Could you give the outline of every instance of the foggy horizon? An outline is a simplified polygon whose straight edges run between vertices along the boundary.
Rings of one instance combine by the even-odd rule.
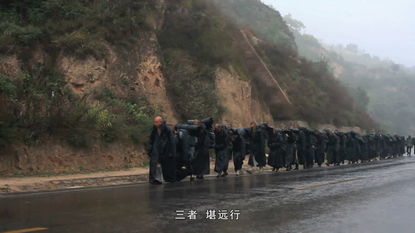
[[[330,45],[340,45],[354,44],[358,45],[359,49],[373,56],[376,56],[382,59],[389,59],[396,63],[411,67],[415,67],[415,57],[411,54],[415,54],[415,27],[411,27],[415,22],[415,14],[412,13],[412,9],[415,9],[415,2],[408,0],[399,0],[392,2],[384,0],[376,1],[370,0],[358,1],[360,0],[338,1],[317,0],[313,1],[299,0],[295,1],[261,0],[266,4],[271,6],[280,12],[282,16],[291,14],[293,18],[302,21],[306,27],[305,33],[313,35],[324,43]]]

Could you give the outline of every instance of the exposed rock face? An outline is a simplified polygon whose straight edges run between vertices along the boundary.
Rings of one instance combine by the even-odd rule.
[[[150,103],[156,106],[160,106],[163,107],[159,110],[163,113],[170,123],[177,123],[173,109],[171,103],[167,96],[165,84],[165,80],[163,74],[161,70],[161,64],[158,57],[154,55],[149,55],[139,64],[137,69],[138,71],[137,79],[138,85],[142,87],[143,91]]]
[[[121,95],[121,96],[131,92],[133,95],[145,97],[147,100],[157,112],[164,116],[172,123],[176,122],[172,106],[166,94],[165,81],[161,68],[161,64],[158,54],[157,39],[154,33],[148,33],[139,38],[140,44],[130,51],[121,51],[115,52],[115,49],[108,46],[108,56],[101,60],[90,57],[84,60],[80,60],[73,57],[64,56],[60,56],[58,60],[58,67],[62,70],[71,89],[79,95],[89,94],[101,87],[106,87]]]
[[[277,128],[287,128],[310,127],[309,123],[302,121],[274,121],[267,106],[258,99],[255,94],[251,82],[243,80],[234,72],[221,68],[216,69],[216,81],[217,93],[220,99],[221,104],[226,108],[221,120],[224,123],[230,124],[234,127],[248,127],[251,121],[266,122]],[[338,127],[328,124],[319,124],[312,127],[318,130],[322,130],[326,129],[337,130],[341,132],[347,132],[354,131],[360,133],[367,133],[359,127]],[[231,66],[229,70],[233,70]]]
[[[108,75],[106,67],[105,61],[100,61],[95,59],[91,57],[84,60],[80,60],[72,57],[68,57],[64,56],[59,59],[59,65],[65,76],[66,80],[70,87],[75,93],[80,95],[90,93],[104,82],[108,80],[107,75]]]
[[[273,121],[272,117],[267,108],[254,97],[251,82],[242,80],[237,74],[231,73],[225,69],[219,68],[216,71],[216,83],[217,91],[220,101],[225,108],[225,111],[221,120],[225,123],[232,124],[233,127],[247,127],[251,121],[266,122],[272,123]]]
[[[13,77],[17,76],[20,71],[19,62],[16,55],[11,55],[13,56],[0,56],[0,73],[2,73],[8,76]]]

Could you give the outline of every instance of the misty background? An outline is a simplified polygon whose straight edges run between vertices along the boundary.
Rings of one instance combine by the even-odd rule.
[[[415,26],[415,16],[412,12],[415,7],[415,2],[407,0],[388,1],[384,0],[377,1],[369,0],[363,1],[359,0],[339,1],[318,0],[312,1],[301,0],[291,1],[263,0],[263,2],[280,12],[293,33],[300,55],[316,62],[320,61],[327,62],[334,76],[344,84],[359,107],[367,111],[386,132],[406,135],[415,134],[415,75]]]
[[[273,7],[283,15],[291,14],[295,18],[303,22],[306,26],[305,32],[313,35],[328,44],[341,44],[346,45],[351,43],[357,45],[368,53],[383,58],[388,58],[397,63],[409,66],[415,66],[415,30],[415,15],[413,11],[415,8],[415,1],[409,0],[398,0],[394,1],[382,0],[352,0],[342,1],[320,0],[308,1],[310,0],[263,0],[263,2]]]

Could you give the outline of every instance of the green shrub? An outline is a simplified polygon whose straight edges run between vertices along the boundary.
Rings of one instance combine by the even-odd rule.
[[[13,51],[16,46],[28,47],[28,46],[32,45],[39,40],[42,35],[42,30],[37,27],[29,25],[23,27],[18,25],[14,23],[6,22],[2,22],[0,25],[0,51],[10,52]]]
[[[244,0],[233,1],[231,0],[212,0],[216,5],[218,9],[222,11],[222,14],[226,16],[241,28],[248,28],[254,32],[257,36],[266,41],[275,45],[287,53],[295,54],[296,48],[294,37],[278,11],[271,8],[260,1]]]
[[[104,108],[98,108],[90,105],[85,97],[79,97],[75,95],[66,87],[66,83],[61,73],[56,70],[47,68],[43,64],[39,64],[28,69],[27,73],[24,73],[15,78],[11,79],[4,75],[0,75],[0,102],[7,104],[7,110],[0,112],[1,131],[0,136],[3,144],[9,140],[15,139],[30,145],[41,143],[48,136],[53,136],[61,139],[76,147],[87,147],[91,142],[100,137],[107,142],[115,140],[115,136],[112,132],[113,127],[116,120],[113,114]],[[7,135],[13,135],[12,139]]]
[[[214,71],[209,67],[203,64],[198,63],[192,60],[185,52],[178,50],[169,50],[164,53],[165,63],[166,82],[168,93],[172,101],[177,113],[179,113],[181,119],[186,120],[184,119],[202,118],[208,116],[219,118],[223,110],[220,106],[218,98],[215,92],[216,88],[214,78]]]
[[[108,88],[103,88],[95,93],[95,97],[100,103],[105,104],[106,108],[99,118],[104,120],[100,121],[104,123],[100,125],[104,132],[103,136],[108,142],[117,138],[122,140],[129,139],[135,144],[142,145],[147,140],[152,124],[152,116],[155,115],[155,110],[151,108],[148,102],[143,98],[136,96],[128,98],[123,98],[118,96]]]
[[[77,57],[84,58],[89,55],[93,55],[96,59],[101,59],[107,55],[108,51],[104,44],[98,39],[90,36],[83,32],[79,31],[76,31],[69,34],[66,34],[57,38],[54,42],[55,46],[62,49],[65,53],[73,55]]]
[[[158,20],[157,11],[160,7],[155,1],[149,0],[138,1],[134,0],[104,1],[64,0],[40,0],[36,1],[20,1],[0,3],[1,10],[0,15],[0,51],[7,52],[19,51],[19,49],[28,50],[30,45],[41,45],[57,51],[62,51],[81,58],[92,56],[100,59],[106,55],[105,42],[118,45],[131,45],[138,42],[130,38],[137,38],[143,31],[155,29]]]
[[[5,96],[13,98],[16,96],[16,87],[12,81],[13,80],[9,77],[1,73],[0,74],[0,96]]]
[[[16,140],[16,133],[14,128],[8,126],[6,122],[4,122],[0,121],[0,151],[4,149]]]
[[[217,8],[213,5],[212,1],[202,0],[192,1],[173,1],[168,4],[169,8],[165,16],[165,22],[162,29],[159,33],[159,43],[163,49],[179,49],[185,51],[200,62],[212,65],[224,65],[228,63],[240,63],[241,51],[236,49],[234,41],[239,39],[239,30],[217,12]],[[182,5],[189,8],[189,12],[183,14],[181,10]]]

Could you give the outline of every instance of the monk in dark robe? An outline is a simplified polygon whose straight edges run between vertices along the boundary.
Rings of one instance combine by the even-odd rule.
[[[250,150],[250,158],[248,163],[252,170],[254,167],[258,167],[260,171],[262,171],[266,164],[265,147],[265,134],[261,128],[259,128],[255,122],[251,122],[250,127],[250,137],[249,135],[250,143],[249,142]]]
[[[172,131],[166,124],[160,116],[154,117],[154,124],[152,132],[150,138],[149,145],[147,149],[148,154],[150,158],[149,171],[149,182],[152,184],[162,184],[162,176],[166,182],[176,182],[176,142],[175,137]]]
[[[217,173],[217,177],[224,177],[228,175],[227,168],[228,170],[229,157],[228,150],[228,146],[230,138],[229,138],[227,130],[219,124],[215,124],[214,130],[215,136],[215,152],[216,156],[215,163],[215,172]]]
[[[268,146],[270,150],[269,156],[268,159],[268,163],[272,168],[273,166],[273,171],[277,172],[279,169],[285,166],[285,161],[286,145],[286,140],[285,135],[282,131],[274,129],[273,129],[269,132],[268,141]]]
[[[244,157],[245,159],[246,149],[246,145],[244,137],[245,130],[243,129],[235,129],[237,130],[233,130],[233,132],[231,136],[232,146],[232,154],[234,166],[234,169],[237,176],[239,176],[241,173]]]

